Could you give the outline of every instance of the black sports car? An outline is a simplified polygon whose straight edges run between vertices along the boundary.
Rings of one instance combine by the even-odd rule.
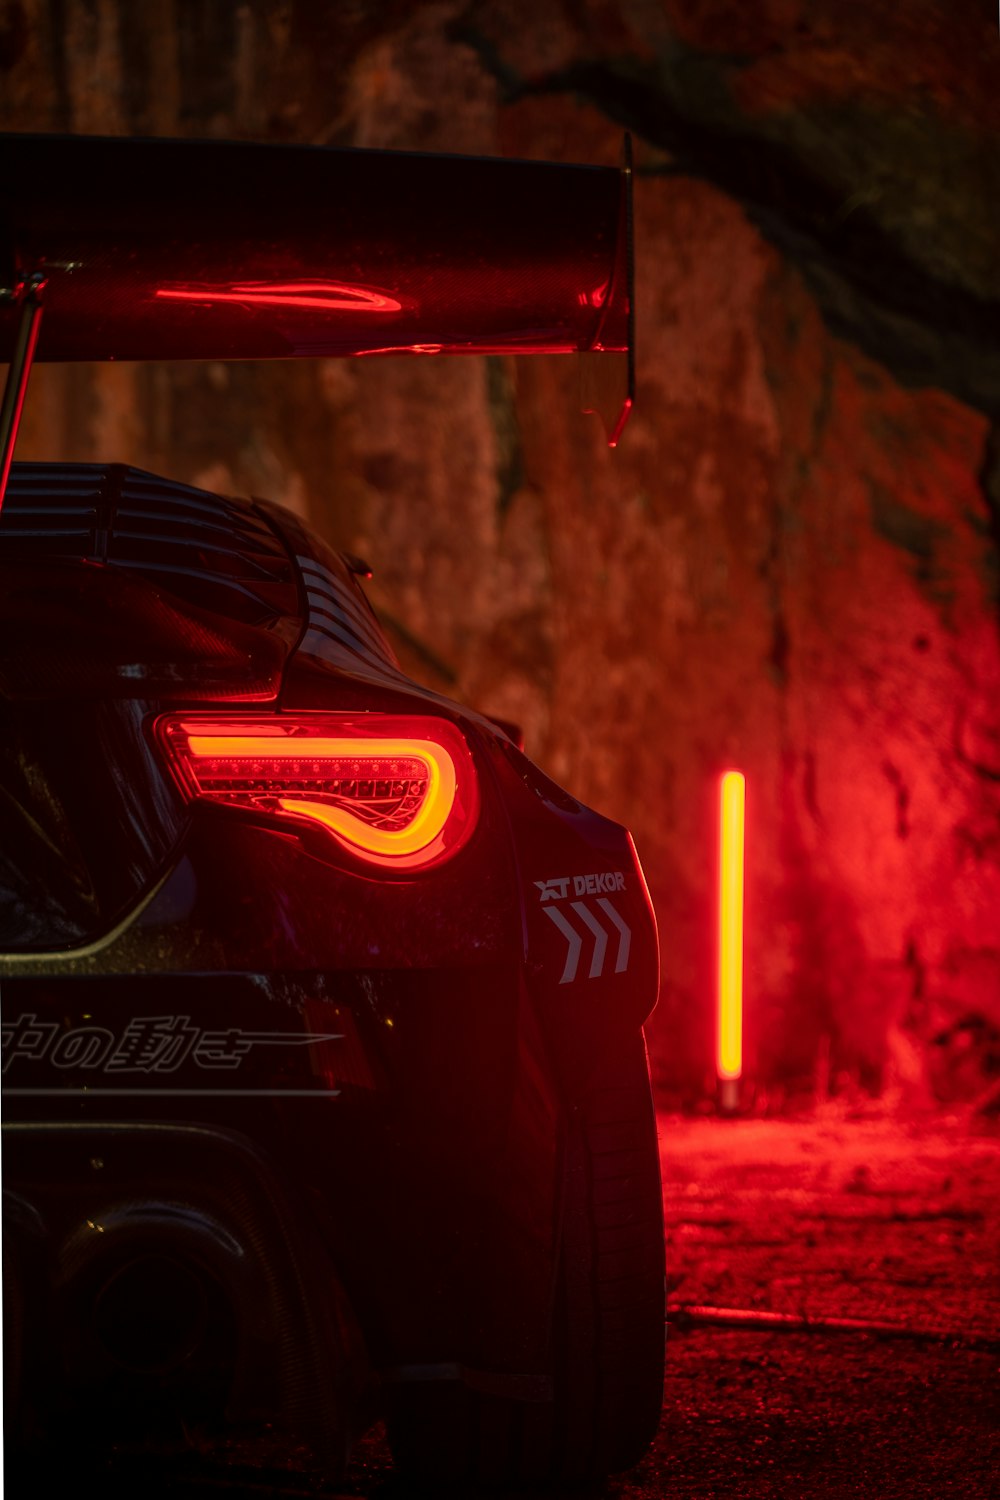
[[[14,464],[0,521],[0,983],[3,1006],[5,1435],[30,1447],[54,1434],[149,1441],[190,1429],[269,1421],[309,1442],[331,1473],[343,1468],[354,1436],[384,1411],[396,1460],[415,1474],[516,1480],[591,1476],[632,1465],[655,1432],[663,1388],[663,1245],[658,1152],[641,1026],[657,999],[657,944],[651,907],[629,834],[556,787],[525,757],[506,728],[423,689],[402,673],[358,582],[365,565],[332,550],[279,507],[227,499],[120,465]]]

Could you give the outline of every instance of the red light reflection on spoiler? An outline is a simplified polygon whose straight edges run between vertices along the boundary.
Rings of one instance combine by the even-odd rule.
[[[605,306],[610,288],[609,278],[588,292],[584,291],[578,294],[577,301],[580,306],[589,306],[595,308],[601,308]]]
[[[278,283],[249,282],[232,284],[227,287],[185,285],[159,288],[154,295],[158,299],[208,304],[219,303],[237,303],[250,306],[289,307],[382,314],[402,311],[402,302],[373,288],[331,281],[308,280]]]

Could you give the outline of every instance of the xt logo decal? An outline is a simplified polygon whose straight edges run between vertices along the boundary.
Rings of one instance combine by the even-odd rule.
[[[590,979],[601,977],[604,971],[609,935],[617,931],[618,942],[614,966],[615,974],[627,971],[630,953],[631,930],[608,899],[602,897],[595,903],[611,925],[607,928],[594,911],[583,902],[573,901],[568,908],[582,924],[586,934],[593,938],[593,948],[588,975]],[[572,983],[577,977],[585,936],[569,919],[565,911],[551,905],[543,908],[567,942],[567,953],[560,984]]]
[[[625,876],[620,870],[586,875],[548,879],[534,882],[539,892],[541,902],[566,899],[569,895],[571,886],[575,895],[623,892],[625,888]]]

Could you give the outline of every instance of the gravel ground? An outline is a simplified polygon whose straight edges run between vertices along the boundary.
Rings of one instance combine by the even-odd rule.
[[[902,1124],[890,1118],[815,1118],[799,1121],[743,1120],[692,1121],[660,1117],[670,1301],[722,1304],[823,1317],[840,1315],[964,1333],[1000,1334],[1000,1140],[996,1133],[978,1134],[961,1118]]]
[[[938,1338],[872,1336],[868,1334],[759,1332],[698,1325],[670,1332],[663,1420],[654,1450],[637,1470],[608,1487],[615,1500],[661,1497],[804,1500],[820,1496],[882,1497],[959,1496],[981,1500],[1000,1494],[1000,1411],[997,1376],[1000,1359],[1000,1139],[959,1118],[904,1124],[885,1118],[852,1119],[830,1116],[798,1121],[661,1119],[670,1303],[732,1307],[826,1319],[844,1317],[885,1322]]]

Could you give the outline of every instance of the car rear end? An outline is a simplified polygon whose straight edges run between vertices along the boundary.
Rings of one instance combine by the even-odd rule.
[[[192,1428],[269,1420],[307,1439],[332,1471],[343,1465],[353,1434],[388,1403],[402,1455],[427,1468],[417,1432],[462,1407],[501,1403],[517,1430],[502,1463],[529,1472],[527,1431],[554,1408],[604,1412],[597,1466],[614,1466],[645,1441],[662,1344],[662,1231],[640,1025],[656,1000],[656,939],[648,898],[628,835],[552,786],[495,725],[421,689],[400,673],[358,585],[355,564],[329,551],[284,512],[233,502],[118,466],[15,466],[0,529],[4,589],[0,982],[3,1002],[5,1281],[13,1426],[27,1441],[59,1425],[144,1442]],[[574,1327],[590,1320],[606,1361],[619,1359],[617,1416],[599,1394],[567,1397]],[[585,1318],[567,1291],[567,1243],[588,1262]],[[638,1327],[644,1365],[641,1393],[628,1385]],[[543,1453],[535,1473],[560,1467]]]

